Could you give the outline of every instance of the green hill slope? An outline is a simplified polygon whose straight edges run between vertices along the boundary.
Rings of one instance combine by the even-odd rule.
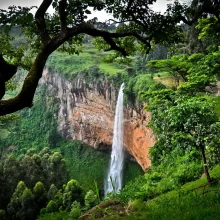
[[[133,208],[129,217],[124,219],[148,219],[155,220],[153,219],[174,220],[181,220],[196,219],[200,220],[205,219],[220,219],[220,185],[219,181],[220,175],[220,166],[218,165],[211,171],[211,175],[215,180],[213,181],[213,185],[208,185],[204,177],[195,181],[188,183],[184,185],[178,189],[165,194],[159,196],[149,202],[145,202],[135,201],[133,204]]]

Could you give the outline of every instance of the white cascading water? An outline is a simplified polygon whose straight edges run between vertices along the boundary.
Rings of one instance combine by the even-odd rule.
[[[105,182],[105,195],[110,192],[118,193],[121,190],[122,186],[122,174],[124,157],[123,146],[123,117],[124,119],[123,110],[123,95],[124,83],[123,83],[120,88],[118,96],[115,114],[114,126],[113,141],[112,147],[111,158],[110,166],[107,178]]]

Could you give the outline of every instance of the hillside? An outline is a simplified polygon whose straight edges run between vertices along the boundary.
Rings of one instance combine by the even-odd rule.
[[[219,219],[219,215],[220,201],[219,197],[220,193],[220,186],[219,181],[220,173],[220,169],[219,165],[212,170],[211,175],[213,178],[213,185],[208,185],[204,177],[202,177],[196,181],[190,182],[182,186],[177,189],[161,195],[151,200],[145,201],[141,199],[137,199],[133,201],[129,201],[129,203],[123,206],[123,205],[117,202],[117,200],[112,200],[113,204],[106,208],[101,208],[104,206],[104,202],[95,208],[91,210],[87,213],[78,219],[95,219],[95,218],[112,220],[115,219],[124,219],[128,220],[133,219],[154,220],[158,219],[173,220],[177,219],[178,220],[197,219],[199,220],[204,219],[208,220],[215,219]]]
[[[193,220],[220,219],[220,53],[220,1],[193,0],[189,3],[175,2],[168,5],[165,13],[156,12],[152,4],[158,1],[107,1],[43,0],[34,17],[31,8],[11,6],[8,10],[0,10],[1,23],[0,34],[0,220],[67,220],[74,219],[85,220],[100,219]],[[102,23],[95,16],[94,11],[109,13],[114,17]],[[51,5],[54,9],[54,13],[46,13]]]
[[[95,49],[94,45],[90,44],[84,44],[82,47],[81,52],[77,55],[70,55],[66,53],[56,52],[53,53],[49,58],[46,65],[49,69],[49,71],[56,72],[58,72],[65,76],[68,79],[72,79],[80,72],[82,72],[92,66],[98,66],[100,70],[104,75],[104,76],[113,77],[118,73],[125,73],[127,66],[128,65],[118,64],[117,62],[113,63],[108,63],[104,62],[104,59],[110,54],[108,51],[108,53]]]
[[[50,56],[47,65],[47,69],[53,73],[51,80],[49,75],[45,75],[36,96],[34,107],[29,110],[22,110],[20,113],[23,117],[11,124],[10,130],[5,129],[1,134],[1,153],[5,165],[8,153],[12,153],[20,159],[20,155],[30,155],[31,151],[38,153],[45,152],[45,146],[54,152],[60,152],[65,160],[67,175],[64,179],[76,179],[87,190],[92,189],[94,192],[98,188],[103,196],[103,185],[109,161],[109,151],[104,148],[103,141],[101,151],[82,143],[86,139],[88,140],[88,131],[84,134],[86,138],[80,133],[81,142],[77,141],[77,128],[68,127],[71,122],[65,122],[66,118],[73,120],[68,114],[72,114],[73,109],[79,104],[81,113],[85,107],[87,110],[89,105],[94,109],[99,109],[91,85],[89,91],[85,90],[85,100],[71,102],[65,98],[70,93],[71,88],[69,82],[73,84],[75,88],[83,93],[82,87],[74,83],[80,80],[85,80],[85,82],[94,86],[93,90],[96,91],[97,83],[100,79],[103,83],[108,82],[112,82],[112,89],[116,95],[118,86],[124,81],[126,83],[125,94],[126,103],[133,112],[132,121],[137,120],[136,117],[141,117],[145,114],[141,108],[143,101],[147,99],[149,104],[148,109],[157,115],[160,108],[164,108],[164,101],[169,97],[176,99],[174,93],[166,88],[173,88],[175,84],[169,84],[176,79],[166,72],[155,72],[153,81],[150,74],[143,74],[136,71],[136,64],[132,62],[130,66],[115,64],[105,64],[100,58],[104,56],[97,50],[89,46],[84,53],[72,56],[57,52]],[[184,203],[195,202],[194,194],[184,197],[185,193],[181,193],[181,202],[176,204],[177,213],[173,213],[172,208],[169,208],[168,204],[173,205],[173,201],[179,193],[180,187],[184,191],[186,186],[181,187],[186,182],[200,178],[202,174],[202,166],[199,151],[193,150],[189,151],[179,150],[177,140],[174,147],[161,155],[161,147],[155,149],[155,152],[151,150],[151,159],[153,164],[144,175],[137,163],[126,160],[124,171],[124,180],[125,186],[119,195],[110,195],[110,198],[115,198],[120,200],[124,204],[128,203],[123,210],[127,209],[128,214],[120,216],[113,210],[110,216],[104,214],[105,218],[110,219],[114,219],[114,214],[118,218],[130,219],[128,218],[145,219],[147,215],[151,219],[169,216],[182,216],[181,211],[183,206],[189,207]],[[215,101],[215,111],[219,114],[219,106],[220,100],[211,94],[210,96],[203,96],[209,102]],[[152,117],[154,124],[159,119],[160,125],[167,126],[168,117],[163,119],[164,115],[160,113],[157,117]],[[114,109],[115,98],[109,99],[98,93],[97,100],[110,102]],[[141,157],[140,144],[137,142],[136,160]],[[134,127],[125,130],[130,132],[140,128],[140,124],[137,126],[134,122]],[[205,184],[201,183],[199,179],[197,186],[197,182],[193,183],[191,188],[195,188]],[[60,214],[45,214],[42,218],[50,218]],[[93,134],[98,125],[99,121],[91,123],[89,126],[94,125]],[[56,92],[58,82],[61,82],[62,91]],[[217,163],[219,157],[215,154],[212,166]],[[188,140],[180,142],[180,146],[189,145]],[[86,131],[88,120],[85,120],[83,130]],[[59,113],[61,106],[66,115]],[[144,126],[148,123],[145,118],[141,126]],[[97,139],[97,132],[95,136],[90,133],[90,137]],[[171,210],[172,214],[168,213],[164,214],[165,210]],[[106,128],[102,128],[100,133],[103,138],[103,130]],[[14,189],[18,182],[14,179]],[[155,198],[145,206],[145,202]],[[109,110],[101,111],[107,115]],[[62,213],[62,218],[65,218],[66,213]],[[154,96],[153,100],[147,98],[150,96]],[[218,168],[214,168],[213,172],[217,172]],[[88,97],[93,97],[90,103]],[[74,130],[73,136],[70,136],[72,130]],[[81,108],[84,101],[86,106]],[[155,213],[155,209],[162,211]],[[199,101],[197,105],[204,104]],[[158,141],[156,146],[161,146]],[[139,91],[145,91],[142,95]],[[199,209],[197,212],[203,215]],[[37,131],[36,127],[42,128]],[[129,143],[134,143],[129,139]],[[146,148],[146,143],[142,146]],[[28,187],[33,187],[33,185],[28,185]],[[217,211],[213,211],[213,216]],[[18,130],[20,135],[16,134]],[[210,156],[213,154],[210,150]],[[208,190],[209,186],[204,188]],[[190,212],[189,215],[195,215]],[[72,106],[70,110],[68,106]],[[204,177],[201,181],[205,181]],[[169,108],[164,110],[169,111]],[[65,124],[68,125],[65,129]],[[195,107],[190,106],[191,109]]]

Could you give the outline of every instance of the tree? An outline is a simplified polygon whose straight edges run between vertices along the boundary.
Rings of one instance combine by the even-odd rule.
[[[191,55],[188,59],[191,63],[191,67],[188,69],[186,77],[188,81],[179,86],[179,90],[180,90],[186,93],[190,93],[192,95],[197,93],[198,92],[204,92],[213,93],[213,88],[217,87],[215,82],[216,82],[219,76],[220,66],[220,50],[213,52],[206,54],[208,55],[200,54],[195,54]]]
[[[214,109],[214,104],[211,99],[204,96],[197,96],[193,97],[185,94],[181,94],[178,90],[176,91],[166,89],[149,94],[145,94],[151,99],[147,99],[149,104],[148,108],[152,113],[151,125],[157,135],[159,140],[154,147],[153,156],[157,156],[157,161],[165,155],[170,153],[175,148],[185,149],[187,151],[191,151],[194,147],[201,152],[204,170],[208,183],[211,183],[211,178],[208,169],[208,162],[206,156],[206,150],[211,143],[215,140],[218,140],[220,128],[218,122],[218,117]]]
[[[83,199],[84,201],[83,189],[78,182],[79,181],[74,180],[70,180],[67,184],[64,190],[63,195],[63,207],[67,208],[65,209],[70,211],[72,203],[75,201],[80,202],[82,205]]]
[[[198,97],[192,97],[188,98],[184,97],[180,98],[176,101],[176,105],[172,107],[166,112],[168,121],[167,124],[168,125],[167,130],[173,131],[172,139],[177,139],[182,136],[191,142],[192,146],[196,147],[201,153],[203,162],[204,172],[207,178],[208,183],[211,183],[211,178],[209,174],[208,167],[208,162],[206,157],[205,150],[213,138],[217,139],[218,133],[218,126],[216,123],[218,120],[217,114],[215,113],[213,104],[204,98]]]
[[[182,81],[187,81],[187,77],[186,76],[189,69],[192,65],[192,63],[189,59],[187,55],[181,55],[179,56],[174,56],[169,59],[163,60],[152,60],[148,62],[148,67],[150,71],[154,72],[158,70],[168,72],[171,74],[176,82],[176,86],[180,85],[179,84],[180,79],[184,80]]]
[[[98,199],[96,194],[91,190],[89,190],[86,194],[84,199],[85,201],[85,205],[87,209],[89,209],[93,207],[98,204]]]
[[[207,54],[201,54],[203,53],[189,55],[183,54],[178,56],[174,56],[169,59],[163,60],[152,60],[148,62],[148,67],[151,72],[161,71],[165,71],[171,74],[174,78],[180,90],[193,94],[199,91],[201,92],[208,91],[207,88],[209,86],[211,91],[213,86],[214,88],[218,77],[219,77],[220,63],[220,50],[216,50],[218,51],[211,52]],[[181,80],[184,82],[179,87],[179,80]]]
[[[218,47],[220,43],[220,38],[219,33],[220,29],[219,20],[220,19],[219,16],[217,16],[213,15],[215,16],[210,16],[206,18],[199,19],[196,28],[199,33],[198,35],[198,39],[200,39],[206,46],[209,51],[214,51],[218,50]]]
[[[36,212],[39,213],[40,209],[43,209],[41,208],[45,207],[47,200],[47,193],[43,184],[44,183],[38,182],[37,182],[34,187],[33,190],[33,194],[34,200],[36,204]]]
[[[34,200],[33,195],[31,190],[27,188],[24,182],[20,181],[18,184],[16,189],[11,198],[11,200],[7,207],[7,211],[9,215],[12,219],[35,219],[34,210]]]
[[[74,201],[71,206],[71,210],[69,216],[73,219],[78,219],[81,214],[80,203],[76,201]]]
[[[11,79],[14,74],[16,73],[17,69],[18,68],[14,65],[7,63],[3,57],[1,53],[0,55],[0,64],[1,68],[0,73],[0,98],[1,100],[3,96],[4,96],[6,88],[6,82]]]
[[[0,209],[0,217],[2,220],[6,220],[7,219],[6,216],[6,212],[4,210]]]
[[[146,73],[147,68],[146,63],[147,65],[148,58],[146,54],[142,55],[144,54],[142,54],[138,51],[136,54],[135,59],[135,65],[136,71],[142,73],[142,74]]]
[[[55,196],[58,191],[57,187],[53,184],[52,184],[49,189],[47,196],[49,200],[53,200]]]
[[[36,154],[34,149],[29,149],[25,155],[21,155],[18,159],[12,154],[7,156],[6,158],[2,157],[0,164],[0,209],[5,209],[10,201],[11,197],[15,190],[18,183],[22,180],[28,188],[33,189],[33,196],[35,204],[35,210],[39,211],[42,207],[46,200],[45,198],[47,197],[44,187],[49,190],[48,195],[49,200],[54,198],[58,190],[55,185],[50,185],[54,183],[60,188],[67,181],[68,177],[68,173],[66,167],[65,161],[60,153],[56,152],[52,153],[48,148],[44,148],[39,154],[40,155]]]
[[[19,115],[15,113],[8,115],[0,116],[0,143],[2,138],[3,140],[6,135],[7,137],[7,134],[10,129],[10,123],[20,118],[20,115]],[[4,78],[5,79],[1,78],[4,76],[1,76],[1,69],[0,71],[0,100],[3,96],[5,91],[10,90],[15,90],[16,86],[13,82],[12,84],[12,80],[8,80],[8,81]],[[7,64],[7,63],[2,61],[0,57],[0,64],[1,68],[5,70],[6,72],[8,71],[6,66]]]
[[[7,205],[17,185],[17,184],[21,177],[20,169],[20,165],[18,161],[16,159],[14,155],[9,155],[6,159],[2,161],[1,173],[1,177],[0,192],[1,193],[0,200],[0,207],[4,209]]]
[[[100,44],[106,50],[114,50],[124,56],[128,55],[133,53],[137,47],[136,40],[140,43],[142,52],[148,52],[151,47],[152,40],[155,44],[177,42],[181,39],[179,33],[181,30],[177,24],[182,21],[189,25],[199,18],[205,16],[209,13],[219,15],[219,11],[220,5],[218,0],[208,1],[210,0],[193,0],[191,6],[182,5],[177,2],[169,6],[165,15],[153,12],[150,8],[150,5],[157,0],[145,0],[135,1],[131,0],[121,1],[102,0],[95,1],[85,0],[81,1],[77,0],[42,0],[42,4],[38,8],[34,18],[29,8],[11,6],[8,11],[0,10],[1,20],[1,38],[5,40],[1,42],[0,55],[1,60],[7,66],[12,65],[10,71],[1,70],[1,99],[5,92],[4,86],[7,79],[14,75],[17,67],[22,66],[29,70],[19,94],[13,98],[0,101],[0,115],[5,115],[19,110],[26,107],[31,107],[34,95],[43,71],[47,59],[52,52],[58,49],[63,45],[63,50],[73,53],[78,53],[77,45],[81,43],[84,35],[85,34],[95,37],[100,37],[105,41]],[[116,28],[115,32],[107,31],[98,23],[96,18],[87,20],[88,16],[91,12],[90,8],[101,11],[101,9],[113,14],[113,22],[120,25]],[[23,33],[27,36],[26,45],[33,45],[30,47],[22,45],[16,48],[12,47],[10,43],[11,39],[9,32],[12,26],[21,25]],[[52,15],[47,14],[46,12],[51,3],[55,9],[55,13]],[[11,59],[15,63],[9,64],[8,60]],[[28,62],[32,57],[32,62]]]

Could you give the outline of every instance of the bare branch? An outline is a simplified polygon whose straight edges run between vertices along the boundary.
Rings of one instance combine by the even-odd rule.
[[[179,16],[179,19],[185,23],[186,24],[190,26],[197,20],[195,19],[191,20],[191,21],[186,19],[184,16]]]
[[[44,17],[47,10],[51,4],[52,2],[52,0],[43,0],[43,1],[37,11],[35,15],[36,22],[40,36],[42,43],[44,44],[50,40],[50,37],[47,30],[46,25],[45,19]]]
[[[24,81],[23,86],[19,94],[15,97],[11,99],[7,100],[0,100],[0,115],[4,115],[12,113],[26,107],[31,107],[36,89],[39,81],[42,76],[43,69],[45,65],[47,59],[50,54],[66,41],[72,37],[81,34],[88,34],[95,37],[102,37],[110,45],[110,49],[119,51],[125,56],[127,55],[126,51],[122,48],[116,45],[115,41],[112,39],[116,38],[128,36],[133,36],[133,33],[110,33],[106,31],[102,30],[98,30],[89,26],[84,24],[80,26],[76,26],[72,28],[67,28],[67,31],[64,33],[61,32],[55,37],[50,41],[43,44],[41,49],[37,56],[33,65]]]
[[[150,51],[151,47],[150,40],[151,42],[151,37],[146,38],[141,36],[142,35],[140,35],[136,33],[134,33],[133,36],[137,38],[137,39],[148,47],[147,51],[145,52],[148,53]]]

